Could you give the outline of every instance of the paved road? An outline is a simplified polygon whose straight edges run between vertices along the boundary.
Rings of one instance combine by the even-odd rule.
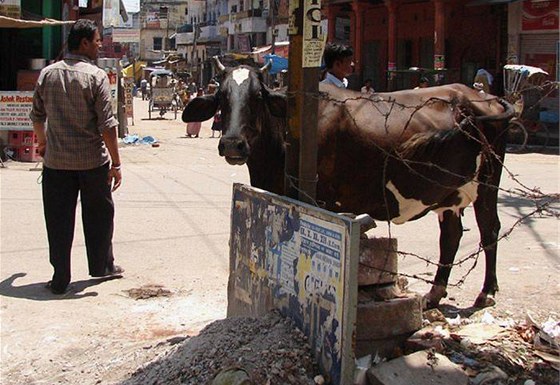
[[[124,378],[140,365],[169,349],[168,337],[197,333],[207,323],[225,316],[231,188],[232,182],[248,183],[247,168],[230,166],[217,155],[217,139],[210,138],[209,122],[204,123],[200,139],[184,139],[185,125],[168,113],[165,120],[146,120],[147,104],[136,98],[136,125],[130,127],[130,132],[157,137],[160,147],[145,145],[121,145],[124,185],[115,193],[116,211],[115,247],[117,262],[127,270],[123,279],[107,281],[93,280],[88,277],[81,223],[77,225],[73,254],[73,292],[61,298],[53,296],[43,287],[51,275],[41,201],[40,172],[30,170],[35,164],[10,162],[1,172],[1,263],[0,280],[2,365],[1,384],[59,383],[64,384],[80,384],[112,383]],[[520,318],[528,308],[543,316],[554,312],[559,318],[560,288],[559,230],[557,218],[534,217],[500,244],[499,276],[501,287],[495,312],[507,312]],[[558,192],[558,156],[527,154],[510,156],[507,161],[508,168],[529,187],[538,186],[545,192]],[[403,226],[391,226],[391,233],[399,239],[400,249],[431,257],[437,255],[437,220],[432,214],[422,220]],[[451,289],[452,305],[465,308],[474,300],[482,282],[483,259],[462,287]],[[500,203],[503,228],[508,228],[521,215],[531,210],[530,202],[503,193]],[[130,298],[125,291],[146,285],[160,285],[170,291],[170,296],[138,300]],[[479,243],[470,208],[464,221],[471,230],[465,236],[460,255],[467,255]],[[401,263],[402,270],[408,273],[434,272],[434,268],[411,257]],[[387,225],[380,225],[372,234],[387,236]],[[424,283],[411,281],[414,290],[426,291]],[[459,278],[464,268],[454,270],[452,282]],[[504,176],[504,187],[514,187],[514,182]]]

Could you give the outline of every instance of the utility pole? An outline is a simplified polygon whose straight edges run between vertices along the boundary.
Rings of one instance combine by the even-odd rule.
[[[276,27],[276,15],[275,15],[277,11],[277,0],[270,0],[271,24],[271,54],[274,55],[275,53],[275,45],[276,35],[275,31]]]
[[[285,169],[286,173],[285,188],[285,195],[313,204],[316,196],[317,174],[317,127],[319,71],[324,47],[323,31],[321,29],[321,7],[320,0],[295,0],[290,2],[289,21],[290,49],[289,54],[288,117],[287,152]]]
[[[164,6],[160,6],[160,19],[162,15],[165,15],[166,23],[166,35],[163,47],[164,55],[165,51],[169,51],[170,50],[169,43],[169,7],[166,5],[162,5]]]

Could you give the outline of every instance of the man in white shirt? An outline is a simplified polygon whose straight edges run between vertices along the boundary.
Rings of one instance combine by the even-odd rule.
[[[364,94],[372,94],[375,92],[372,86],[372,80],[370,79],[366,79],[364,83],[364,85],[361,89],[361,93]]]
[[[320,83],[327,84],[332,84],[340,88],[346,88],[348,84],[346,77],[353,73],[354,62],[353,61],[353,49],[348,46],[337,44],[328,44],[325,48],[323,57],[326,68],[325,78]]]

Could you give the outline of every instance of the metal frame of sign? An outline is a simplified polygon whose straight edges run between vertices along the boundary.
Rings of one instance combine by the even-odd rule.
[[[360,224],[354,220],[292,199],[240,184],[234,184],[232,205],[230,249],[230,273],[228,285],[228,316],[260,316],[276,308],[285,316],[290,318],[308,336],[315,359],[328,383],[335,385],[352,383],[354,368],[353,338],[355,329],[357,301],[357,278]]]

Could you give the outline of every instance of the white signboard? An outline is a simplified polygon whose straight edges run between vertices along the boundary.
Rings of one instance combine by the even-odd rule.
[[[119,25],[121,21],[120,10],[120,0],[103,0],[103,27],[108,28]]]
[[[0,131],[13,130],[33,130],[32,122],[29,117],[32,107],[33,95],[33,91],[0,91]]]
[[[321,22],[321,0],[304,0],[303,33],[303,68],[316,67],[320,67],[325,43],[325,37],[323,33]]]
[[[128,13],[136,13],[140,11],[140,0],[123,0],[124,5],[127,12]]]

